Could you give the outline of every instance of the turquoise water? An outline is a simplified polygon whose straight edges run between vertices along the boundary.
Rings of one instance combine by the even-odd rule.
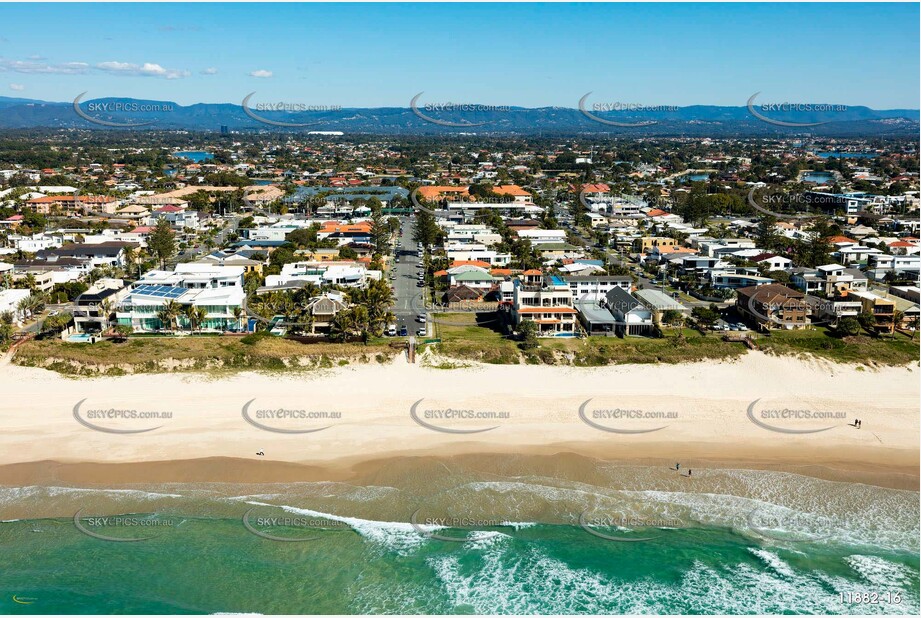
[[[833,182],[835,178],[833,174],[825,172],[809,172],[803,175],[803,181],[808,182],[822,184]]]
[[[204,151],[181,151],[173,153],[173,156],[188,159],[196,163],[200,163],[209,160],[213,159],[214,155],[212,153]]]
[[[844,152],[823,152],[821,153],[817,153],[819,157],[824,158],[875,158],[879,155],[875,153],[866,153]]]
[[[688,491],[690,481],[674,475],[657,484],[666,489],[636,491],[535,476],[473,481],[426,472],[410,481],[411,489],[398,489],[389,484],[305,483],[255,486],[175,485],[128,491],[36,487],[0,490],[0,505],[52,508],[60,513],[141,513],[160,527],[94,527],[90,519],[81,519],[83,527],[116,538],[150,538],[137,542],[104,541],[77,530],[72,515],[0,522],[0,613],[60,613],[436,613],[440,614],[729,613],[919,613],[918,493],[836,483],[777,473],[694,470],[703,477],[699,491]],[[841,597],[847,592],[897,593],[900,603],[856,604]],[[647,484],[657,476],[640,468],[617,468],[613,475]],[[477,520],[469,525],[428,525],[432,520],[465,514]],[[311,541],[273,541],[258,534]],[[580,525],[579,514],[591,513],[586,526]],[[630,520],[595,517],[615,513]],[[599,468],[596,483],[610,470]],[[430,535],[464,539],[457,543]],[[421,484],[438,486],[420,493]],[[13,603],[12,595],[31,604]]]

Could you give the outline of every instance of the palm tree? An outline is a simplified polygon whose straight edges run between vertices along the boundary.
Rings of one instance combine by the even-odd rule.
[[[360,331],[360,325],[356,312],[359,307],[355,307],[341,311],[337,313],[330,325],[330,337],[335,340],[343,341],[350,335]]]
[[[113,305],[111,299],[106,298],[98,305],[98,309],[103,320],[103,325],[102,330],[103,332],[107,331],[110,325],[110,319],[113,309]]]
[[[232,314],[235,320],[237,330],[242,330],[241,321],[242,317],[245,313],[242,307],[238,306],[234,306],[232,310]]]
[[[207,311],[204,307],[191,305],[187,305],[182,311],[183,316],[188,320],[190,332],[194,332],[200,329],[207,317]]]
[[[176,301],[168,300],[157,313],[157,317],[161,323],[163,325],[168,329],[173,330],[174,324],[181,312],[179,304]]]
[[[202,306],[198,306],[193,308],[192,315],[192,323],[198,327],[200,332],[204,326],[205,322],[207,318],[207,309]]]
[[[126,246],[124,249],[124,259],[126,266],[126,274],[130,277],[135,263],[139,263],[139,257],[137,252],[134,247]],[[140,276],[140,272],[138,272],[138,276]]]
[[[17,304],[17,313],[21,316],[23,320],[31,316],[32,303],[31,296],[21,299]]]
[[[182,316],[189,322],[189,326],[190,332],[194,332],[197,325],[196,322],[197,317],[196,316],[195,307],[192,305],[186,305],[182,310]]]
[[[394,301],[393,290],[384,280],[372,280],[366,288],[349,291],[349,298],[352,303],[364,309],[364,313],[367,317],[365,329],[375,334],[379,334],[390,320],[391,316],[389,311]]]
[[[912,329],[912,333],[911,340],[914,341],[919,327],[919,314],[915,314],[909,318],[908,326]]]

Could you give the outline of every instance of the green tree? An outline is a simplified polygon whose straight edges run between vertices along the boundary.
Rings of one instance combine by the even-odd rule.
[[[6,349],[12,341],[15,332],[13,312],[5,311],[0,316],[0,348]]]
[[[671,326],[676,326],[681,324],[684,320],[682,313],[680,311],[669,309],[662,312],[661,320],[663,324]]]
[[[715,304],[708,307],[695,307],[692,311],[692,316],[697,320],[699,324],[705,327],[709,327],[719,320],[721,316],[718,310],[714,308]]]
[[[168,221],[164,218],[160,218],[155,228],[148,239],[148,248],[153,256],[159,261],[161,269],[164,266],[165,262],[175,254],[176,250],[175,235],[171,229]]]
[[[73,317],[71,313],[60,313],[56,315],[50,316],[43,321],[41,329],[43,333],[57,333],[65,329],[72,321]]]
[[[854,336],[860,333],[861,326],[860,322],[855,317],[843,317],[838,322],[835,328],[836,332],[842,336]]]
[[[413,240],[427,247],[437,244],[438,239],[441,233],[441,229],[438,225],[433,214],[424,210],[419,210],[416,214],[413,232]]]
[[[538,325],[532,320],[522,320],[518,328],[520,340],[520,346],[522,350],[529,350],[537,348],[539,345],[538,334]]]
[[[873,313],[864,311],[857,316],[857,320],[860,326],[871,335],[877,335],[877,320]]]

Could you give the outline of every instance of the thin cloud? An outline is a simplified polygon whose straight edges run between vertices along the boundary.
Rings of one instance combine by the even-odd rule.
[[[200,73],[203,75],[215,75],[218,73],[218,69],[214,67],[210,67],[203,69]]]
[[[134,76],[165,78],[169,80],[184,78],[190,76],[190,71],[186,70],[172,69],[167,69],[156,63],[145,63],[141,65],[114,61],[108,61],[96,65],[95,68],[109,73]]]
[[[248,74],[252,77],[259,78],[270,78],[273,76],[273,72],[267,70],[261,69],[259,70],[253,71]]]
[[[9,86],[10,89],[16,91],[23,91],[25,90],[25,86],[21,84],[14,83],[10,83]]]
[[[69,75],[84,74],[88,72],[90,68],[90,64],[79,62],[72,62],[57,64],[52,64],[44,62],[0,59],[0,71],[9,71],[26,74],[50,74]]]

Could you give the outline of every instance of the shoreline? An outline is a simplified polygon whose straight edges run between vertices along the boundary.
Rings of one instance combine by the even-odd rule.
[[[222,484],[255,485],[324,481],[360,484],[370,481],[380,469],[396,465],[412,465],[417,462],[450,466],[456,460],[476,459],[486,468],[492,468],[505,458],[515,458],[550,461],[580,458],[614,467],[638,467],[659,470],[674,469],[672,459],[642,455],[634,457],[603,458],[552,446],[513,453],[473,451],[445,455],[405,454],[376,459],[357,458],[320,465],[279,461],[216,457],[198,459],[113,463],[87,462],[65,462],[49,460],[0,465],[0,487],[53,486],[93,489],[116,489],[163,484]],[[885,465],[858,461],[843,461],[833,458],[786,459],[781,453],[764,452],[763,456],[748,458],[705,458],[691,454],[692,465],[699,475],[708,470],[734,470],[778,472],[832,482],[855,483],[888,489],[919,491],[921,484],[917,466],[910,463]]]
[[[72,379],[45,370],[7,365],[0,368],[0,386],[7,395],[0,409],[0,485],[69,484],[85,485],[205,482],[264,483],[322,480],[361,481],[393,463],[425,458],[477,458],[496,463],[507,457],[583,457],[618,465],[675,466],[700,470],[734,468],[788,472],[821,479],[919,491],[919,387],[917,366],[868,370],[820,361],[804,361],[752,352],[738,361],[676,365],[637,365],[594,368],[477,365],[469,368],[446,370],[406,364],[399,359],[388,365],[335,368],[307,376],[234,375],[218,377],[158,374]],[[91,411],[125,409],[171,412],[170,419],[89,419]],[[257,418],[259,411],[306,411],[324,418]],[[499,417],[452,419],[437,415],[449,409]],[[829,418],[785,418],[783,414],[804,409]],[[77,416],[98,428],[135,431],[127,435],[96,430],[77,420]],[[849,425],[855,417],[865,420],[860,430]]]

